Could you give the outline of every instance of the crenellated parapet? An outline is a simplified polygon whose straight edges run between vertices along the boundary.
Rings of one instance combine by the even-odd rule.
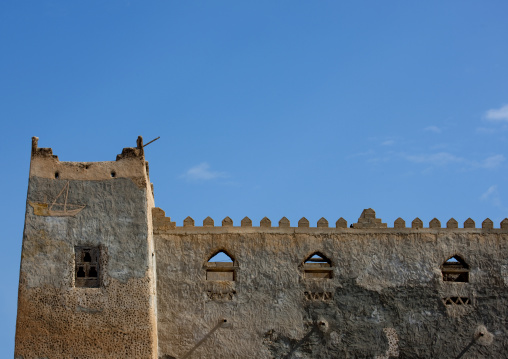
[[[143,146],[143,139],[139,135],[136,147],[129,147],[123,148],[121,154],[118,154],[115,161],[87,162],[76,162],[60,161],[57,155],[54,155],[52,148],[38,148],[38,137],[32,137],[30,173],[30,177],[36,177],[59,180],[114,180],[118,178],[131,178],[140,188],[144,188],[147,184],[149,175],[148,168],[148,164],[145,160]]]
[[[38,146],[38,142],[39,138],[34,136],[33,138],[32,136],[32,142],[31,155],[32,159],[37,157],[42,158],[49,158],[58,160],[58,156],[54,155],[53,154],[52,148],[39,148]]]
[[[176,223],[171,221],[171,218],[165,216],[165,212],[162,209],[158,208],[153,208],[152,210],[152,214],[153,226],[158,229],[161,230],[165,230],[172,229],[176,228]],[[184,227],[190,227],[194,226],[194,222],[190,217],[186,217],[188,218],[184,221]],[[192,220],[192,225],[188,225],[189,222],[185,222],[189,219]]]
[[[142,136],[138,136],[136,143],[138,145],[135,147],[131,147],[123,148],[122,153],[117,155],[116,159],[117,161],[122,159],[129,158],[144,158],[143,140]]]
[[[370,208],[363,211],[357,222],[352,224],[348,227],[347,222],[343,217],[339,218],[335,224],[335,228],[329,226],[328,220],[323,217],[316,222],[315,226],[311,225],[308,219],[303,217],[298,221],[296,226],[292,226],[289,218],[283,217],[278,221],[276,226],[272,226],[272,222],[267,216],[261,219],[258,226],[253,226],[253,222],[249,217],[245,217],[241,220],[240,225],[234,225],[233,220],[229,217],[224,218],[219,225],[215,225],[215,221],[210,217],[206,217],[203,221],[201,226],[196,226],[194,218],[188,217],[183,220],[183,226],[177,226],[169,217],[165,217],[164,211],[159,208],[154,208],[153,213],[155,231],[183,228],[187,229],[198,228],[253,228],[258,231],[262,231],[265,229],[291,230],[289,229],[329,230],[347,231],[366,230],[405,230],[409,231],[413,230],[466,230],[471,229],[480,230],[508,230],[508,217],[500,222],[500,226],[495,229],[493,221],[488,218],[483,221],[480,227],[476,227],[475,223],[470,217],[465,221],[460,229],[459,224],[454,218],[449,219],[444,228],[439,219],[433,218],[425,227],[422,220],[417,217],[411,223],[409,227],[406,225],[406,221],[400,217],[395,220],[391,228],[379,218],[377,218],[374,210]]]
[[[127,147],[122,150],[121,154],[117,154],[116,161],[126,158],[144,157],[143,140],[142,136],[138,136],[136,143],[136,147]],[[31,157],[34,158],[40,157],[41,158],[49,158],[54,159],[58,161],[58,156],[53,154],[52,148],[39,148],[38,145],[39,138],[34,136],[32,139]]]

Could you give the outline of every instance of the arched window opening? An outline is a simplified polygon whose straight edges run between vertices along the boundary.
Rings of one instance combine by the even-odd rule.
[[[211,256],[211,257],[206,264],[206,280],[221,281],[234,281],[236,276],[235,273],[235,260],[229,255],[224,251],[220,251]]]
[[[303,266],[305,278],[314,279],[328,279],[332,278],[333,269],[331,261],[325,256],[318,252],[312,254],[304,261]]]
[[[224,251],[220,251],[210,258],[208,262],[217,262],[224,263],[228,262],[233,263],[233,259],[226,253]]]
[[[452,282],[469,282],[469,266],[460,256],[456,255],[451,257],[444,262],[441,267],[442,271],[443,281]]]

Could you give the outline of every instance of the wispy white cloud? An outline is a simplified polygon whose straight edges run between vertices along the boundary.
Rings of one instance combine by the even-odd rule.
[[[369,151],[355,153],[348,155],[347,158],[365,157],[370,156],[375,154],[376,153],[372,150],[367,150]]]
[[[498,192],[497,189],[497,185],[493,185],[489,187],[486,192],[481,195],[480,199],[485,200],[486,200],[494,194]]]
[[[381,145],[386,146],[390,146],[394,144],[396,142],[393,140],[387,140],[383,142],[382,141]]]
[[[485,118],[492,121],[508,121],[508,105],[504,105],[498,109],[492,109],[488,110],[485,114]]]
[[[467,161],[463,158],[459,157],[447,152],[439,152],[437,153],[425,154],[413,155],[403,154],[402,156],[407,160],[411,162],[418,163],[426,163],[438,165],[446,165],[452,163],[463,163]]]
[[[492,155],[480,161],[470,160],[460,157],[448,152],[439,152],[437,153],[433,153],[413,155],[409,154],[402,154],[402,157],[409,161],[414,163],[435,165],[437,166],[441,166],[453,164],[461,164],[472,169],[479,168],[490,169],[494,169],[500,166],[506,159],[503,154]]]
[[[493,169],[498,167],[505,161],[505,157],[501,154],[497,154],[499,155],[495,155],[488,157],[479,164],[480,167],[488,169]]]
[[[424,129],[426,131],[435,132],[433,133],[438,133],[438,134],[442,132],[442,129],[438,127],[433,125],[434,126],[429,126]]]
[[[440,143],[438,144],[437,144],[430,146],[430,149],[433,150],[440,150],[450,147],[450,145],[446,143]]]
[[[189,169],[183,174],[179,177],[185,178],[189,180],[193,180],[204,181],[227,177],[226,172],[212,171],[209,164],[205,162],[203,162]]]
[[[480,127],[476,128],[476,130],[477,133],[486,134],[493,134],[499,131],[497,130],[499,129],[483,127]]]
[[[494,205],[498,207],[502,207],[500,193],[499,193],[497,185],[493,185],[488,188],[486,192],[483,193],[480,197],[481,200],[485,201],[489,201]]]

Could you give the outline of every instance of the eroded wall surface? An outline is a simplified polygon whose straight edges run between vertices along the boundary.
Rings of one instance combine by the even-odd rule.
[[[436,218],[425,229],[421,220],[415,218],[409,229],[400,217],[391,229],[368,208],[350,228],[342,217],[332,229],[324,218],[314,227],[303,217],[294,228],[285,217],[275,226],[265,217],[256,228],[247,217],[236,228],[228,217],[218,226],[208,217],[200,228],[188,217],[180,228],[160,209],[155,208],[142,141],[139,137],[137,147],[124,149],[116,161],[92,163],[60,162],[50,149],[38,148],[36,138],[33,143],[20,274],[15,355],[16,359],[43,358],[159,358],[164,359],[217,358],[503,358],[508,353],[507,322],[508,300],[508,218],[496,229],[491,220],[485,220],[480,228],[469,218],[460,229],[456,220],[450,219],[444,229]],[[466,263],[465,281],[444,281],[443,264],[454,255]],[[221,250],[234,259],[231,263],[210,263],[209,259]],[[315,254],[327,259],[318,263],[304,263]]]
[[[352,228],[289,228],[289,221],[285,227],[233,227],[231,222],[224,222],[222,227],[214,227],[207,218],[204,227],[194,227],[192,220],[187,220],[184,227],[176,227],[168,220],[154,217],[156,249],[157,265],[159,358],[372,358],[502,358],[508,353],[508,330],[506,325],[508,297],[508,233],[507,229],[443,228],[369,228],[361,225],[362,219]],[[206,280],[207,260],[219,250],[225,251],[234,259],[235,281]],[[333,275],[331,279],[310,279],[305,277],[303,261],[317,251],[332,260]],[[469,265],[469,282],[444,282],[440,266],[453,255],[460,255]],[[384,227],[378,223],[370,227]]]
[[[127,155],[111,162],[89,163],[61,162],[46,149],[36,149],[32,156],[21,264],[16,335],[15,358],[23,359],[36,358],[157,358],[155,306],[155,288],[151,238],[151,196],[144,158],[135,148],[127,149]],[[93,263],[94,270],[98,270],[99,284],[97,288],[78,287],[76,281],[76,248],[96,248],[100,251],[99,263]]]

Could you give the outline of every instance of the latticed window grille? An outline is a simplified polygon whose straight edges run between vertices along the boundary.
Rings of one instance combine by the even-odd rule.
[[[100,286],[100,249],[97,247],[75,247],[75,287],[79,287],[96,288]]]

